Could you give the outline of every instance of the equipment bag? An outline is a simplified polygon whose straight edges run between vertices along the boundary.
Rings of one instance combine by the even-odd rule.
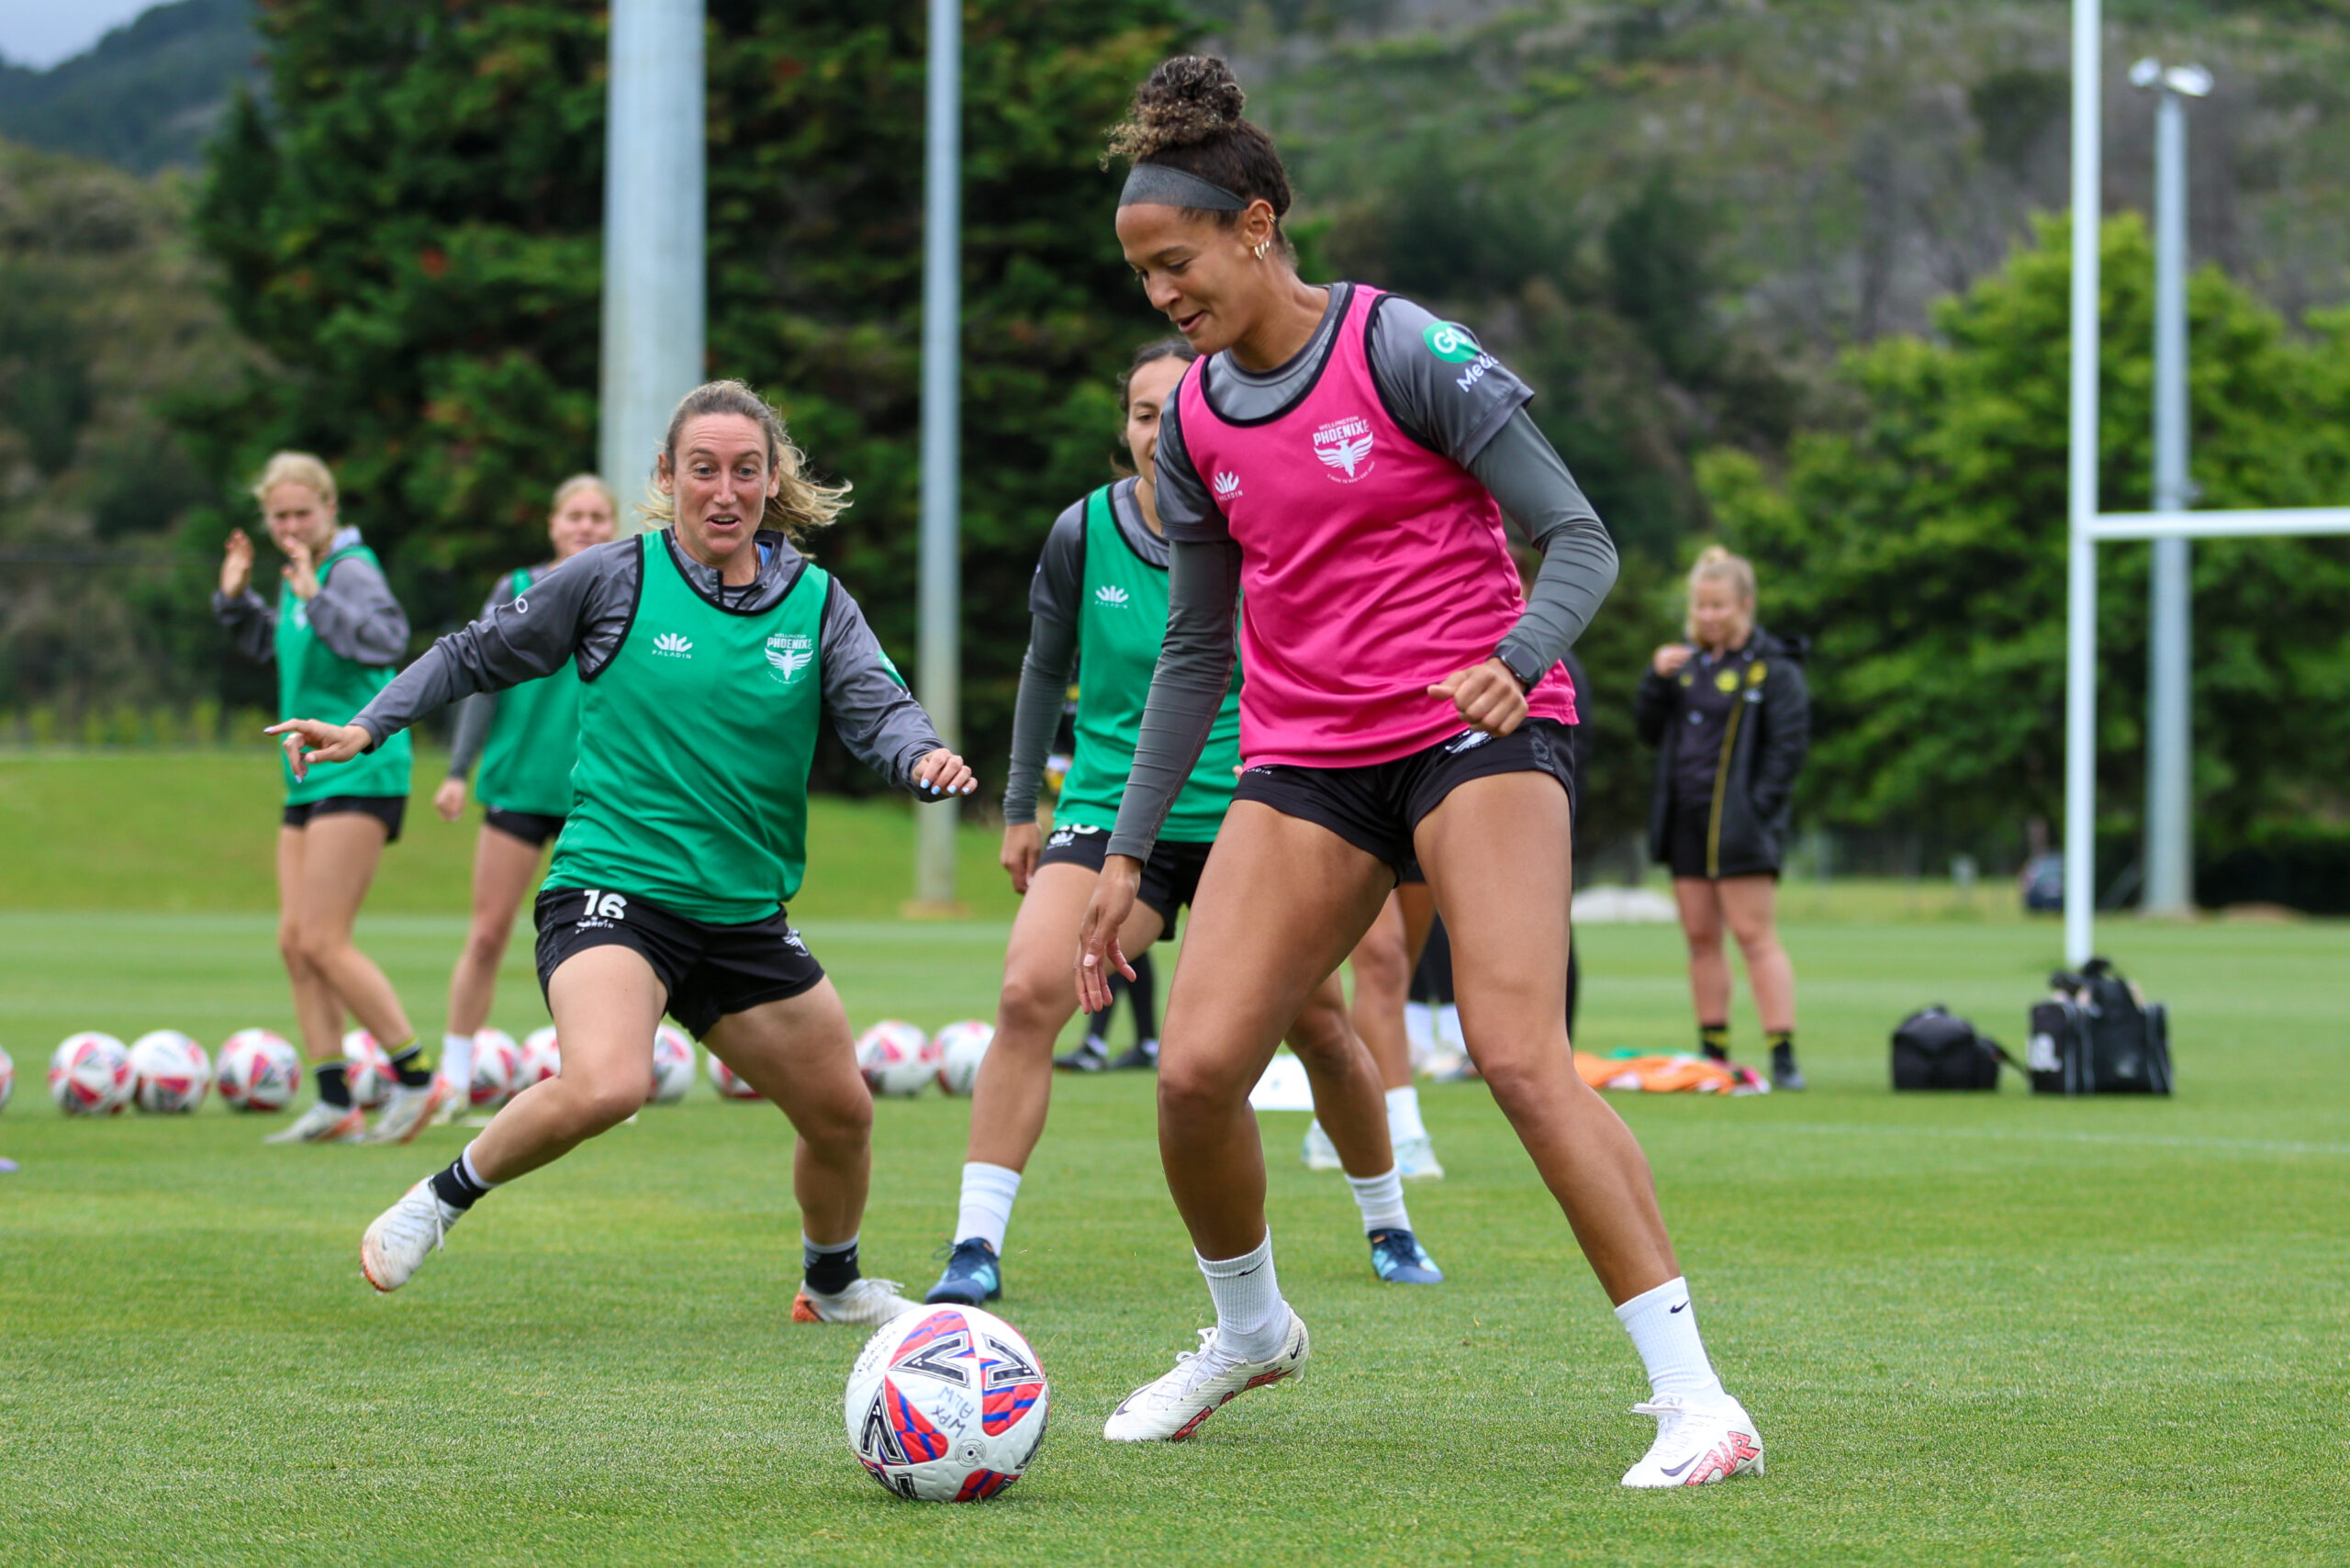
[[[1966,1019],[1951,1014],[1938,1003],[1908,1016],[1891,1035],[1891,1084],[1896,1091],[1926,1090],[1996,1091],[1998,1087],[2001,1062],[2023,1070],[2008,1053]]]
[[[2160,1002],[2152,1003],[2107,960],[2094,958],[2076,974],[2060,971],[2051,977],[2052,997],[2031,1008],[2027,1066],[2034,1092],[2061,1094],[2128,1093],[2172,1094],[2173,1081],[2168,1048],[2166,1010]]]

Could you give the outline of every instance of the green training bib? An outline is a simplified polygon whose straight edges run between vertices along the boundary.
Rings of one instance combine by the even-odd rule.
[[[1054,823],[1113,829],[1138,744],[1141,719],[1165,636],[1169,610],[1169,574],[1139,556],[1116,524],[1107,486],[1088,497],[1079,627],[1079,697],[1074,723],[1075,755],[1054,813]],[[1239,679],[1237,675],[1201,756],[1158,835],[1169,842],[1212,842],[1233,796],[1239,756]]]
[[[309,718],[340,724],[347,723],[395,678],[390,667],[366,666],[340,655],[319,640],[309,625],[308,604],[282,583],[274,636],[281,719]],[[307,778],[297,781],[290,764],[281,758],[287,805],[306,804],[334,796],[406,797],[409,792],[413,743],[404,730],[371,752],[344,764],[311,768]],[[328,554],[315,571],[322,588],[337,564],[354,556],[381,566],[373,552],[361,543]]]
[[[490,734],[484,747],[476,794],[487,806],[499,810],[549,816],[566,816],[573,802],[572,773],[577,758],[581,685],[573,661],[548,676],[522,683],[499,695]],[[516,599],[524,599],[532,584],[530,571],[522,568],[512,575]]]
[[[546,879],[548,888],[602,890],[645,899],[695,920],[736,925],[767,918],[798,891],[804,873],[808,778],[822,706],[821,637],[830,577],[808,563],[777,606],[751,613],[720,609],[697,592],[675,562],[666,531],[639,535],[642,590],[629,633],[610,664],[579,686],[578,759],[572,776],[576,797]]]

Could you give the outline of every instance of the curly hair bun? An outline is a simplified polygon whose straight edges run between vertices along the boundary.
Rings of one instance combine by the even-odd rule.
[[[1184,54],[1161,62],[1137,91],[1128,120],[1119,128],[1113,152],[1139,161],[1150,159],[1166,151],[1204,143],[1231,133],[1242,126],[1247,96],[1227,63],[1220,58]]]

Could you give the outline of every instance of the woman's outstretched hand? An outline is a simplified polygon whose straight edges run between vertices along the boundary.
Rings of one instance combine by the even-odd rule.
[[[999,857],[1000,863],[1009,876],[1015,892],[1024,895],[1035,874],[1041,853],[1042,833],[1037,823],[1031,822],[1024,823],[1007,823]]]
[[[294,719],[268,727],[263,733],[279,736],[296,780],[305,779],[310,765],[344,763],[360,755],[375,739],[366,728],[355,724],[341,725],[313,720]]]
[[[942,747],[927,754],[914,766],[912,781],[923,793],[934,797],[968,796],[976,790],[976,777],[960,756]]]
[[[1457,673],[1427,689],[1428,694],[1452,700],[1467,724],[1498,737],[1509,735],[1525,719],[1528,711],[1525,693],[1516,678],[1497,657]]]
[[[1109,972],[1113,967],[1131,981],[1136,976],[1120,946],[1118,936],[1136,901],[1142,865],[1131,857],[1113,854],[1107,857],[1094,891],[1082,916],[1075,969],[1080,1008],[1083,1013],[1098,1013],[1109,1005],[1112,998]]]
[[[254,558],[254,547],[249,536],[241,529],[233,529],[226,541],[218,590],[225,599],[236,599],[249,588]]]

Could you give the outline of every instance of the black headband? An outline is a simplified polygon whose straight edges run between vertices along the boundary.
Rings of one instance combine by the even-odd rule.
[[[1235,212],[1247,210],[1250,201],[1206,179],[1169,166],[1147,162],[1134,163],[1119,199],[1119,207],[1136,205],[1165,205],[1186,208]]]

